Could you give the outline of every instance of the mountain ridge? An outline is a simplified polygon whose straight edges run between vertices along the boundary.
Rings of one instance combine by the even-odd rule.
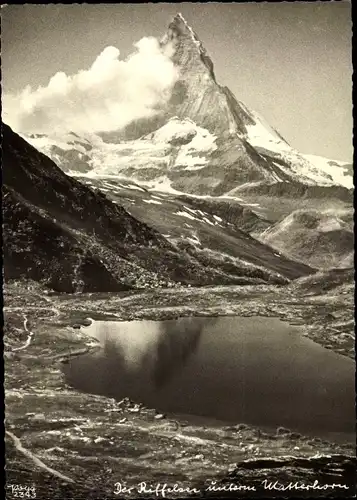
[[[166,193],[174,197],[197,197],[196,206],[206,197],[204,205],[218,219],[223,214],[227,223],[234,220],[245,230],[253,234],[279,222],[297,209],[316,210],[329,214],[333,211],[350,226],[352,205],[353,183],[349,165],[320,157],[298,153],[264,118],[237,99],[228,88],[218,83],[214,71],[214,65],[198,36],[181,15],[175,15],[161,41],[161,48],[174,64],[178,77],[167,105],[154,117],[136,120],[121,130],[100,134],[87,134],[80,137],[76,132],[50,137],[39,134],[29,138],[23,137],[48,156],[69,175],[89,184],[121,203],[121,199],[139,219],[153,225],[165,234],[170,231],[158,220],[158,211],[147,217],[148,205],[161,204],[159,200],[136,197],[137,211],[132,205],[125,187],[108,187],[107,180],[122,180],[126,186],[131,183],[134,190]],[[174,207],[164,202],[163,207],[169,220],[176,214],[169,213]],[[171,241],[185,251],[182,239],[184,232]],[[198,240],[207,238],[206,230],[197,230]],[[252,212],[245,216],[242,211],[246,205]],[[118,189],[123,191],[123,196],[118,198]],[[208,240],[217,242],[216,234]],[[231,248],[230,236],[225,242]],[[237,204],[231,206],[230,200],[236,200]],[[320,242],[325,247],[325,235]],[[294,253],[294,259],[298,259],[300,253]],[[184,208],[176,213],[186,213]]]
[[[152,117],[134,120],[121,130],[90,135],[90,139],[79,139],[80,145],[56,138],[27,138],[33,145],[52,157],[57,164],[68,172],[92,172],[98,175],[119,175],[138,181],[157,184],[161,179],[175,190],[192,194],[221,195],[248,183],[299,182],[304,185],[343,186],[349,189],[353,188],[353,180],[350,174],[350,166],[344,163],[300,153],[288,144],[279,132],[272,127],[260,116],[236,98],[229,88],[218,83],[214,71],[214,64],[199,38],[181,14],[177,14],[170,23],[160,43],[162,51],[171,59],[178,75],[167,104]],[[152,141],[156,136],[164,137],[163,130],[174,124],[181,130],[187,128],[186,144],[173,144],[170,140]],[[207,139],[201,143],[196,139],[202,136],[208,138],[213,146],[206,148]]]
[[[276,257],[272,249],[242,232],[237,231],[233,240],[242,244],[241,254],[232,259],[217,252],[205,252],[193,245],[187,249],[163,236],[161,232],[140,221],[123,208],[118,202],[107,197],[104,191],[91,189],[84,184],[67,175],[48,158],[3,124],[4,240],[5,279],[20,279],[24,277],[43,282],[55,290],[67,292],[92,291],[117,291],[133,288],[173,286],[177,283],[190,284],[199,286],[213,284],[240,284],[269,282],[283,284],[294,278],[314,272],[311,267],[281,257]]]

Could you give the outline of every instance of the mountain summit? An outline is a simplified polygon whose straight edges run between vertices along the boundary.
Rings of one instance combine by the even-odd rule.
[[[191,58],[195,65],[203,64],[208,71],[211,78],[215,81],[213,62],[207,54],[206,50],[197,35],[179,12],[173,19],[169,25],[168,30],[164,37],[163,43],[173,42],[175,49],[173,59],[175,63],[182,68],[186,66],[189,58]]]
[[[251,123],[250,117],[234,98],[228,89],[219,85],[216,80],[213,63],[202,43],[195,32],[188,24],[181,14],[177,14],[169,25],[168,30],[163,40],[163,45],[171,44],[173,48],[172,60],[179,71],[179,78],[174,87],[171,100],[171,112],[178,117],[193,119],[197,125],[205,127],[212,133],[226,134],[239,132],[245,134],[245,123]]]

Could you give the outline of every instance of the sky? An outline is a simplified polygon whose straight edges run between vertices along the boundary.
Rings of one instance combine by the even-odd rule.
[[[79,113],[95,100],[102,103],[88,120],[103,120],[104,113],[111,109],[112,115],[108,119],[108,127],[116,125],[116,116],[137,115],[149,116],[152,111],[149,100],[155,108],[154,99],[164,99],[174,77],[172,70],[159,55],[151,37],[162,37],[172,17],[180,11],[198,35],[214,63],[216,77],[218,82],[229,87],[238,99],[263,116],[292,146],[305,153],[320,155],[348,162],[352,161],[352,36],[351,3],[347,2],[241,3],[123,4],[9,5],[1,9],[2,23],[2,82],[4,95],[20,93],[29,85],[26,96],[39,101],[54,113],[60,109],[49,93],[48,85],[54,75],[61,71],[61,76],[53,79],[50,88],[62,101],[60,120],[67,120],[68,110]],[[91,71],[94,61],[102,70],[107,86],[95,81]],[[166,81],[154,95],[143,88],[142,82],[149,82],[151,90],[158,87],[157,76],[165,74]],[[134,95],[143,95],[147,101],[134,102]],[[107,88],[112,91],[110,99],[104,94]],[[60,84],[66,87],[66,94],[59,89]],[[129,64],[123,60],[131,54]],[[137,48],[133,45],[144,38]],[[46,90],[35,91],[40,86]],[[120,81],[120,87],[113,84]],[[84,98],[82,90],[87,89]]]

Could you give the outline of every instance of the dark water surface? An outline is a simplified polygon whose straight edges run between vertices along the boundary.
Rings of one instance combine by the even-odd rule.
[[[121,399],[126,396],[145,405],[167,413],[208,417],[219,421],[251,424],[266,428],[282,426],[304,434],[346,441],[354,440],[354,408],[355,388],[354,384],[355,362],[324,348],[301,335],[301,330],[275,318],[251,317],[227,317],[207,318],[184,318],[166,321],[134,321],[130,322],[98,321],[83,330],[100,341],[104,347],[100,352],[76,358],[64,366],[67,382],[80,390]]]

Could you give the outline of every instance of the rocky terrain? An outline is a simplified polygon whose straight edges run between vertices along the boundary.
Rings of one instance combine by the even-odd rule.
[[[332,214],[323,214],[320,212],[312,210],[299,210],[293,212],[288,216],[267,229],[261,233],[259,239],[292,258],[300,260],[316,268],[347,267],[353,267],[354,257],[354,235],[348,224]]]
[[[143,186],[121,179],[76,177],[95,191],[102,192],[115,203],[122,205],[132,215],[157,230],[174,245],[194,258],[200,261],[228,272],[241,272],[241,279],[250,277],[249,267],[253,265],[259,270],[270,269],[289,279],[295,279],[299,273],[305,274],[313,271],[297,261],[287,260],[284,254],[273,250],[270,246],[260,244],[257,240],[249,235],[250,231],[268,227],[271,223],[259,216],[253,211],[256,207],[233,200],[225,200],[212,197],[202,198],[168,194],[149,190]]]
[[[170,196],[190,203],[191,209],[215,216],[264,242],[268,242],[278,251],[315,268],[317,251],[325,256],[321,265],[325,268],[351,265],[351,239],[353,224],[353,177],[350,164],[298,152],[272,127],[261,117],[234,96],[228,89],[217,82],[212,61],[199,38],[181,15],[176,15],[161,42],[162,50],[170,49],[170,57],[179,75],[167,106],[152,117],[134,121],[121,130],[79,136],[73,132],[62,134],[33,134],[25,139],[53,160],[63,171],[89,185],[97,187],[104,193],[123,204],[134,216],[155,228],[163,235],[170,234],[171,222],[166,229],[163,220],[173,216],[159,217],[160,199]],[[336,216],[348,225],[341,242],[344,249],[332,250],[334,235],[326,232],[311,235],[307,227],[299,226],[299,243],[290,249],[277,241],[274,247],[272,236],[295,210],[318,211],[321,218]],[[154,198],[150,207],[147,199],[141,200],[139,195],[148,191],[157,192],[156,208]],[[126,200],[128,183],[132,185],[129,205]],[[233,276],[223,276],[225,270],[220,277],[227,282],[232,282]],[[207,266],[207,255],[196,258]],[[187,227],[191,224],[188,219],[181,226]],[[207,277],[206,283],[219,282]],[[260,238],[261,233],[269,228],[269,232]],[[218,268],[217,260],[212,266]],[[176,211],[184,213],[185,208]],[[217,219],[212,224],[221,222]]]
[[[219,287],[161,290],[142,293],[124,292],[108,294],[50,294],[36,283],[8,283],[5,290],[5,358],[7,478],[8,492],[13,484],[35,484],[37,498],[63,498],[138,498],[135,487],[143,481],[154,488],[158,483],[177,484],[182,488],[198,488],[202,495],[215,496],[206,488],[214,482],[222,487],[230,484],[255,486],[262,497],[263,481],[268,478],[284,484],[297,481],[312,485],[316,479],[322,484],[339,483],[349,488],[344,493],[349,497],[353,496],[355,456],[353,443],[344,445],[306,437],[277,426],[276,432],[266,432],[239,422],[232,426],[177,420],[129,400],[116,401],[103,397],[78,392],[65,384],[61,365],[72,357],[98,348],[98,343],[76,327],[87,322],[86,318],[123,320],[142,319],[167,319],[179,316],[252,315],[279,316],[282,320],[301,324],[307,336],[345,356],[354,357],[353,306],[351,290],[353,280],[341,271],[337,275],[323,275],[319,278],[304,278],[288,287],[265,286]],[[117,496],[117,482],[134,489]],[[184,490],[167,498],[196,496]],[[234,490],[231,497],[247,496],[247,492]],[[326,492],[312,491],[315,496],[325,497]],[[223,489],[217,496],[229,495]],[[330,494],[336,496],[342,492],[334,491]],[[328,281],[330,290],[323,289]]]
[[[112,201],[101,191],[95,192],[76,180],[67,176],[48,158],[37,151],[5,125],[3,129],[4,202],[5,271],[8,279],[24,277],[35,279],[58,291],[70,292],[79,291],[112,291],[149,286],[173,286],[176,281],[202,285],[216,283],[263,282],[272,280],[279,282],[313,272],[309,267],[276,255],[273,250],[241,232],[232,230],[227,236],[232,242],[241,242],[240,249],[232,258],[216,254],[214,247],[208,251],[201,250],[194,245],[186,251],[132,216],[116,202]],[[194,220],[193,214],[187,211],[187,216]],[[204,224],[214,226],[212,221]],[[180,212],[180,207],[176,207],[175,212]]]
[[[94,320],[162,320],[186,317],[253,316],[274,317],[299,327],[302,335],[349,361],[354,358],[353,184],[349,165],[296,152],[278,133],[216,81],[213,64],[201,41],[180,15],[175,16],[160,44],[173,46],[172,58],[180,75],[166,110],[152,118],[133,122],[122,130],[83,137],[76,134],[20,136],[3,125],[4,301],[4,332],[7,498],[18,498],[22,484],[29,498],[73,499],[142,498],[165,497],[157,485],[177,488],[166,492],[166,498],[258,497],[355,497],[356,461],[354,442],[306,436],[280,426],[268,431],[243,422],[227,423],[163,414],[136,401],[84,393],[67,384],[63,368],[76,356],[100,351],[101,345],[83,329]],[[312,485],[317,482],[328,487],[289,492],[277,486],[295,483]],[[156,378],[169,377],[173,367],[166,363]],[[191,346],[186,344],[179,356],[186,357]],[[277,489],[263,483],[268,479]]]

